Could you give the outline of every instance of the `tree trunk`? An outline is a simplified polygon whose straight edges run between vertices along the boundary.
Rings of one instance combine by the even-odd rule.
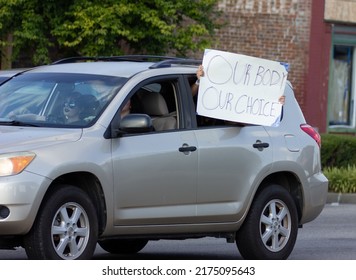
[[[13,42],[13,33],[10,33],[5,36],[6,45],[1,48],[1,68],[2,70],[11,69],[12,67],[12,60]]]

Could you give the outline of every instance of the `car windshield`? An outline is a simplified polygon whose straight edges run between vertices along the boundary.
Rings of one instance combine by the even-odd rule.
[[[128,78],[82,74],[52,73],[26,73],[13,78],[0,86],[0,124],[17,125],[43,126],[56,127],[60,126],[69,127],[86,127],[92,125]]]

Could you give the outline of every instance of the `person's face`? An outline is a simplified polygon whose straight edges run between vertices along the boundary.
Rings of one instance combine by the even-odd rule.
[[[68,99],[64,104],[63,111],[64,114],[68,119],[77,117],[78,115],[79,117],[80,109],[77,103],[73,100]]]

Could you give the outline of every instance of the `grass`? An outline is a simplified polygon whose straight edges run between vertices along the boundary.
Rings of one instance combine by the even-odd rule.
[[[323,169],[323,171],[324,175],[328,178],[329,182],[329,192],[342,193],[356,193],[356,166],[348,166],[346,167],[327,167]]]

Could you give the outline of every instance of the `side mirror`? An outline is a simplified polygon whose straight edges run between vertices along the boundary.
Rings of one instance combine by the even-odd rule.
[[[148,129],[149,132],[151,128],[152,130],[152,121],[151,117],[145,114],[129,114],[127,115],[121,119],[119,129],[122,130],[136,130],[136,129],[140,130],[144,130]]]
[[[104,138],[107,139],[116,138],[121,136],[125,134],[144,133],[154,131],[151,117],[146,114],[128,114],[120,120],[119,116],[115,117],[113,121],[104,134]]]
[[[127,115],[121,119],[119,127],[119,132],[120,134],[131,133],[139,133],[150,132],[154,130],[153,128],[152,121],[151,117],[146,114],[129,114]]]

